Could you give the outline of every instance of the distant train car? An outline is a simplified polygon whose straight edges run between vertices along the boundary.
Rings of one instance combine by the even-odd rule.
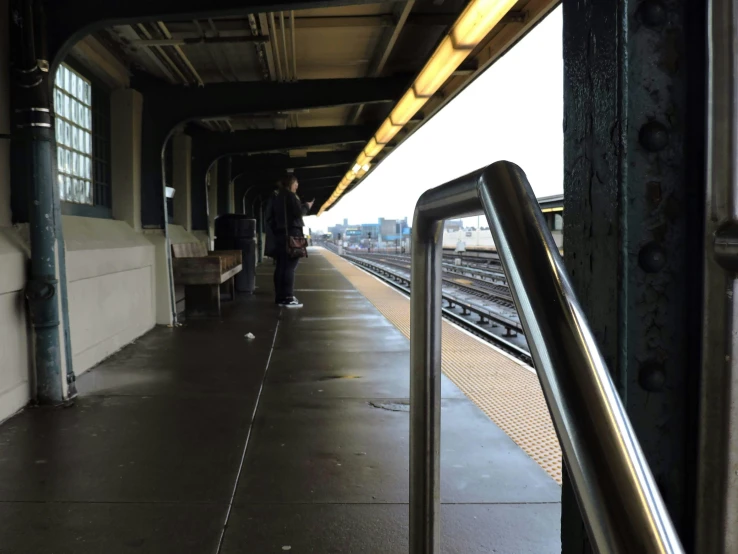
[[[550,230],[559,249],[563,249],[563,233],[564,217],[563,194],[538,198],[538,201],[547,223],[549,230]]]

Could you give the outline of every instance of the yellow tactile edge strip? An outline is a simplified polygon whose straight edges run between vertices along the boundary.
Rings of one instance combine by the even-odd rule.
[[[560,484],[562,477],[562,460],[560,446],[536,375],[510,358],[445,321],[442,330],[442,370],[478,407],[555,480]],[[409,339],[410,333],[410,311],[409,300],[365,272],[331,252],[323,250],[326,259],[391,322]]]

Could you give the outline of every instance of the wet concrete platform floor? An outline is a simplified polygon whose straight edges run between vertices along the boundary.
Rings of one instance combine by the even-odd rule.
[[[409,342],[317,252],[298,267],[296,295],[306,304],[302,310],[278,310],[272,303],[270,263],[258,268],[257,293],[226,306],[221,321],[195,321],[177,329],[157,328],[79,379],[80,396],[74,407],[57,411],[27,410],[0,426],[0,554],[177,553],[407,553]],[[442,528],[444,553],[560,553],[560,487],[444,376],[442,415]]]

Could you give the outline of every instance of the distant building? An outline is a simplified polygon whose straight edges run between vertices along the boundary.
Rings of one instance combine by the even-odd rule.
[[[447,220],[444,225],[444,229],[448,232],[456,232],[460,231],[464,229],[463,221],[459,219],[457,220]]]
[[[330,233],[333,239],[337,240],[340,233],[341,239],[354,245],[369,246],[369,243],[375,244],[378,242],[391,242],[400,241],[410,236],[410,228],[407,222],[407,218],[399,219],[391,219],[379,218],[377,223],[367,223],[359,225],[349,225],[348,220],[344,219],[344,225],[337,225],[328,228],[328,233]]]

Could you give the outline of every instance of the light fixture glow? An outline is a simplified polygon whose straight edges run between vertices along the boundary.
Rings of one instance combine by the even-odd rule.
[[[470,53],[469,49],[455,49],[451,37],[447,36],[441,43],[427,63],[417,78],[413,86],[415,93],[418,97],[431,97],[446,81]]]
[[[389,117],[385,120],[354,163],[353,167],[340,182],[329,200],[325,202],[318,212],[319,215],[337,201],[355,178],[362,178],[371,167],[370,163],[423,106],[443,85],[469,54],[490,32],[514,6],[518,0],[472,0],[456,21],[449,34],[445,37],[429,59],[411,87],[396,104]]]
[[[411,87],[400,100],[390,114],[390,120],[393,125],[402,127],[410,121],[410,120],[427,101],[427,97],[419,98],[415,95],[414,91]]]
[[[371,157],[369,156],[364,152],[362,152],[359,156],[356,161],[356,164],[363,167],[365,165],[371,161]]]
[[[367,145],[364,150],[364,153],[367,157],[372,158],[376,157],[381,151],[384,147],[384,145],[379,143],[378,142],[375,137],[372,137]]]
[[[394,138],[401,128],[400,126],[393,125],[392,121],[388,117],[380,127],[376,133],[374,137],[377,143],[383,144],[387,144]]]
[[[451,32],[454,45],[458,48],[466,48],[470,49],[476,47],[502,19],[512,8],[516,4],[516,0],[472,0],[456,22]]]

